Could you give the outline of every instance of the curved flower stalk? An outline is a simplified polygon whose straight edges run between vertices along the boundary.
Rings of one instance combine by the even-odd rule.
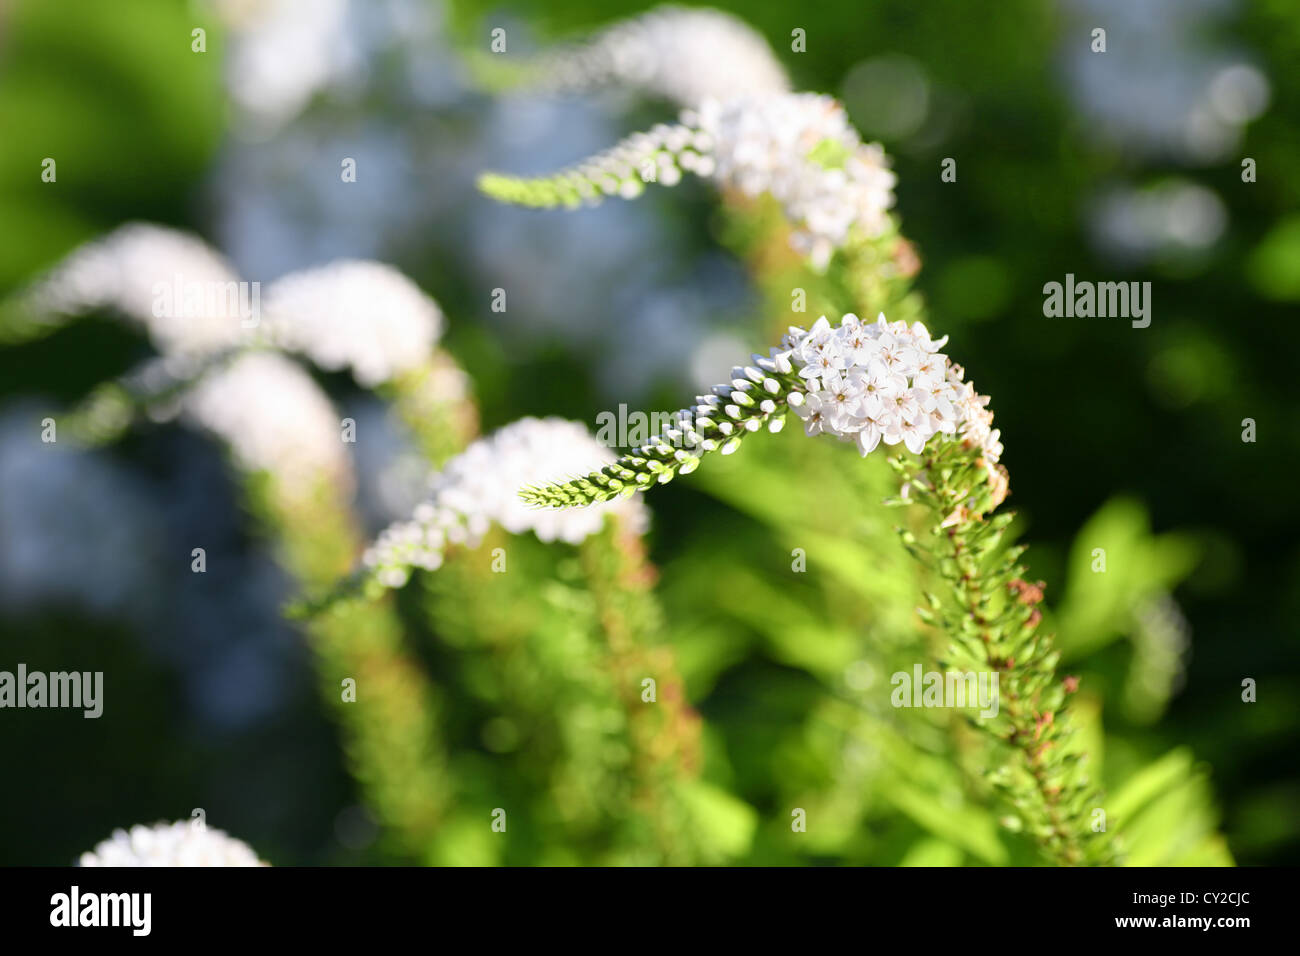
[[[339,433],[339,417],[329,400],[304,370],[283,356],[273,352],[251,352],[241,355],[226,368],[199,381],[180,399],[184,417],[221,440],[229,448],[239,470],[245,473],[265,472],[275,477],[278,493],[290,496],[309,493],[318,481],[347,493],[351,492],[351,466]]]
[[[243,330],[232,308],[200,316],[228,337],[186,340],[192,323],[168,321],[153,310],[157,283],[172,283],[177,268],[185,281],[235,282],[230,270],[194,271],[189,263],[216,254],[180,233],[137,226],[92,246],[93,259],[109,265],[88,272],[80,255],[38,287],[28,302],[69,303],[68,288],[81,289],[81,309],[106,309],[144,327],[165,355],[95,393],[85,410],[89,423],[109,432],[140,409],[166,417],[177,413],[227,443],[261,523],[273,533],[285,563],[309,594],[336,582],[358,551],[345,500],[353,481],[335,411],[304,370],[287,356],[300,353],[325,369],[350,371],[359,382],[388,397],[435,465],[459,451],[478,426],[466,376],[434,346],[443,321],[435,305],[401,274],[377,264],[346,262],[293,274],[268,286],[257,326]],[[424,858],[436,847],[449,805],[445,754],[434,734],[432,690],[402,648],[401,629],[390,603],[349,602],[307,622],[325,695],[338,706],[341,676],[357,679],[357,700],[340,706],[351,763],[378,815],[409,853]],[[585,721],[591,705],[618,707],[629,725],[646,726],[644,703],[632,710],[620,681],[627,659],[646,660],[670,701],[650,714],[676,714],[670,722],[688,746],[694,730],[664,651],[640,646],[615,653],[616,638],[601,643],[601,620],[592,617],[586,690],[571,707],[574,724],[562,737],[574,747],[572,773],[584,774],[586,749],[605,746]],[[669,845],[671,799],[646,776],[689,765],[675,750],[666,755],[641,732],[616,740],[615,748],[643,769],[625,783],[637,791],[625,797],[647,811],[631,813],[624,804],[607,811],[605,820],[640,819],[635,840],[655,860],[667,857],[652,847]],[[497,505],[464,474],[457,488],[451,467],[440,493],[465,509],[466,533],[477,533],[483,513],[512,530],[522,530],[520,513],[541,538],[575,541],[602,527],[600,516],[575,521],[554,514],[539,524],[516,498],[514,477],[497,488]],[[518,462],[531,456],[558,467],[587,468],[609,457],[578,425],[526,435],[506,434]],[[626,528],[644,528],[645,514],[638,502],[609,509],[626,516]],[[497,587],[456,597],[471,604],[498,601]],[[129,295],[102,280],[133,269]],[[552,681],[536,714],[552,709],[559,684]],[[617,603],[626,579],[609,581],[605,600]],[[628,625],[621,632],[638,640],[655,636]],[[490,680],[510,685],[505,661]],[[160,254],[169,249],[187,252],[168,261]]]
[[[921,324],[862,323],[850,314],[833,328],[823,317],[809,330],[792,329],[779,348],[734,372],[734,380],[679,414],[676,423],[634,453],[584,477],[521,489],[521,498],[535,505],[567,509],[630,494],[694,469],[706,453],[734,451],[743,435],[778,423],[793,408],[810,436],[824,433],[854,443],[864,457],[884,445],[901,445],[912,454],[890,460],[902,478],[903,502],[919,503],[930,517],[931,533],[924,543],[905,531],[904,542],[945,584],[948,594],[932,597],[923,617],[942,629],[950,643],[946,665],[998,673],[1004,701],[999,719],[985,728],[1014,754],[990,775],[1016,812],[1007,823],[1028,832],[1052,861],[1065,864],[1112,862],[1114,851],[1107,835],[1092,833],[1089,816],[1097,798],[1074,747],[1065,701],[1076,682],[1055,680],[1057,658],[1049,637],[1037,632],[1041,586],[1028,584],[1018,559],[1022,550],[1001,546],[1010,515],[988,516],[1008,494],[1007,471],[997,462],[1003,450],[987,402],[940,350],[947,339],[934,340]]]
[[[724,455],[734,452],[746,435],[764,428],[780,431],[787,410],[795,410],[809,436],[825,433],[855,444],[864,457],[881,445],[901,445],[918,454],[935,435],[957,436],[965,443],[979,448],[993,487],[1002,493],[982,510],[996,506],[1005,494],[1005,471],[997,465],[1002,448],[984,397],[964,380],[964,371],[939,350],[948,339],[933,340],[922,324],[888,323],[882,314],[875,323],[865,323],[849,313],[833,328],[823,315],[808,331],[793,326],[779,347],[771,350],[769,357],[753,356],[754,365],[733,369],[733,381],[697,398],[697,404],[676,413],[674,424],[635,452],[583,477],[523,487],[519,496],[531,505],[565,508],[626,496],[695,470],[704,456],[716,451]]]
[[[463,449],[479,428],[468,376],[445,350],[436,347],[446,323],[436,303],[403,274],[382,263],[344,259],[328,265],[301,270],[269,284],[265,298],[263,336],[278,348],[305,356],[325,370],[349,370],[360,386],[377,390],[412,433],[425,456],[436,465]]]
[[[603,29],[586,42],[560,48],[511,69],[498,66],[499,57],[484,58],[477,62],[484,79],[496,86],[527,86],[532,91],[565,93],[589,91],[614,86],[631,88],[689,108],[709,98],[728,98],[743,94],[785,93],[790,89],[787,75],[764,38],[741,19],[715,9],[695,9],[666,5]]]
[[[659,125],[648,133],[634,135],[611,150],[573,168],[549,177],[526,179],[485,173],[478,186],[492,198],[532,207],[574,207],[615,195],[634,199],[648,182],[675,185],[685,170],[712,180],[720,187],[751,197],[768,194],[779,204],[792,227],[791,244],[819,270],[825,270],[835,252],[853,237],[872,239],[887,231],[896,179],[879,144],[863,144],[840,105],[830,96],[802,93],[705,100],[698,108],[682,112],[678,125]]]
[[[444,319],[436,303],[403,274],[388,265],[372,261],[344,260],[295,272],[268,284],[263,305],[265,328],[259,331],[276,347],[305,356],[323,370],[349,369],[359,385],[370,388],[418,367],[433,350],[443,331]]]
[[[116,829],[111,836],[80,856],[77,866],[84,867],[245,867],[268,866],[250,846],[220,830],[208,827],[196,821],[178,821],[170,824],[161,823],[150,826],[137,825],[128,830]]]

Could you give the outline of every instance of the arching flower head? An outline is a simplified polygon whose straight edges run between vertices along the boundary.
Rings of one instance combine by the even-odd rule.
[[[894,201],[895,175],[889,170],[881,146],[862,143],[840,104],[830,97],[806,92],[710,99],[682,113],[678,125],[658,125],[649,132],[634,135],[607,152],[553,176],[530,180],[488,173],[479,179],[480,188],[496,199],[534,207],[577,206],[615,195],[634,199],[648,183],[675,185],[685,170],[750,196],[769,195],[779,203],[793,230],[791,243],[818,269],[825,269],[834,253],[853,235],[868,239],[880,236],[889,226],[888,212]]]
[[[582,477],[523,487],[519,495],[530,504],[563,509],[632,494],[694,470],[709,452],[733,453],[748,434],[764,428],[780,431],[787,410],[794,410],[810,437],[824,434],[855,444],[863,457],[881,446],[900,446],[917,455],[937,436],[952,436],[978,451],[991,487],[994,507],[1006,495],[1006,477],[998,462],[1003,449],[985,398],[964,380],[964,372],[939,350],[948,339],[934,340],[922,323],[888,322],[882,313],[874,323],[864,323],[849,313],[834,327],[823,316],[808,331],[794,326],[766,358],[755,354],[752,366],[733,368],[732,379],[675,414],[673,425],[630,454]]]

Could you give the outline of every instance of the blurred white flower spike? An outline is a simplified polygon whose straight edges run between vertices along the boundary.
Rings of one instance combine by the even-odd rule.
[[[20,308],[40,326],[56,327],[68,318],[103,310],[142,325],[157,351],[165,356],[196,357],[240,345],[248,336],[237,310],[238,300],[227,296],[194,296],[189,308],[175,301],[175,286],[225,290],[239,278],[227,261],[200,238],[174,229],[145,223],[130,223],[76,249],[23,294]],[[170,308],[160,308],[163,295],[171,297]]]
[[[494,523],[513,535],[530,531],[543,541],[561,541],[575,545],[601,529],[608,513],[618,514],[634,531],[643,532],[649,521],[642,501],[627,500],[574,511],[546,511],[527,506],[517,495],[520,486],[566,473],[579,474],[612,462],[615,456],[595,439],[582,424],[555,418],[523,418],[472,444],[432,479],[430,498],[416,508],[413,518],[387,527],[363,556],[367,573],[385,587],[404,586],[413,567],[434,570],[442,564],[445,549],[451,544],[475,548]]]
[[[879,144],[864,144],[839,103],[827,95],[801,93],[705,100],[697,109],[684,110],[677,125],[662,125],[628,138],[609,151],[553,176],[528,179],[492,174],[480,176],[479,187],[494,199],[539,208],[593,204],[613,195],[634,199],[648,182],[675,186],[684,170],[712,180],[718,185],[754,197],[767,193],[779,203],[793,230],[791,243],[816,269],[825,270],[834,252],[854,236],[867,240],[881,236],[889,227],[896,179]]]
[[[179,821],[171,824],[162,823],[151,826],[135,825],[128,831],[119,829],[92,850],[81,855],[78,865],[82,867],[246,867],[267,866],[247,844],[231,837],[220,830],[198,825],[193,821]]]
[[[661,97],[683,107],[693,107],[710,98],[728,99],[745,94],[779,94],[790,90],[788,76],[764,37],[740,19],[719,10],[663,6],[601,30],[588,41],[544,54],[528,73],[529,88],[562,92],[583,92],[617,85]]]
[[[407,277],[390,266],[373,261],[345,260],[289,274],[269,285],[262,303],[269,337],[277,347],[304,355],[320,368],[331,370],[350,368],[358,384],[371,388],[426,361],[440,338],[444,321],[437,304]]]
[[[428,361],[443,332],[443,317],[436,303],[405,275],[385,263],[347,259],[291,273],[268,284],[242,282],[221,255],[192,234],[150,224],[131,223],[77,249],[23,294],[18,304],[35,332],[56,326],[60,320],[98,310],[110,311],[143,327],[160,354],[170,360],[192,360],[215,356],[233,349],[269,345],[301,354],[328,371],[350,368],[358,384],[369,388]]]

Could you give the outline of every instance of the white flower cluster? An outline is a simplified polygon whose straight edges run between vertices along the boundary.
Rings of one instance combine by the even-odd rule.
[[[178,282],[211,290],[224,290],[239,279],[225,259],[197,237],[172,229],[144,223],[130,223],[76,249],[29,291],[25,307],[39,316],[77,315],[104,308],[143,325],[156,349],[163,355],[191,357],[219,351],[238,345],[248,336],[229,296],[196,296],[188,308],[160,308],[160,294],[170,295]]]
[[[877,237],[887,226],[887,211],[893,206],[896,176],[888,169],[883,149],[877,144],[863,144],[841,105],[830,96],[803,93],[763,97],[744,97],[728,101],[711,100],[681,118],[685,126],[705,132],[712,141],[716,168],[710,172],[717,181],[751,196],[769,192],[780,204],[795,230],[791,243],[819,269],[825,268],[835,249],[841,246],[854,226],[864,237]]]
[[[327,371],[350,367],[358,383],[369,388],[427,360],[442,334],[443,320],[438,305],[411,280],[392,267],[374,261],[344,260],[288,274],[255,293],[214,250],[199,238],[177,230],[135,222],[77,249],[28,293],[27,309],[39,315],[74,314],[105,308],[143,326],[159,353],[176,363],[213,355],[232,348],[268,343],[302,354]]]
[[[349,486],[351,470],[340,434],[340,419],[326,395],[304,370],[281,353],[297,352],[329,371],[349,367],[360,385],[371,387],[430,360],[444,325],[437,304],[399,271],[377,262],[346,260],[289,274],[269,285],[264,293],[240,282],[232,268],[201,239],[173,229],[138,223],[125,226],[78,249],[28,291],[23,310],[48,323],[48,316],[106,309],[145,328],[160,357],[142,364],[127,379],[145,393],[161,393],[186,385],[176,401],[157,401],[147,409],[154,418],[166,419],[178,412],[228,444],[241,469],[273,472],[284,488],[314,488],[321,477]],[[452,393],[467,387],[457,368],[439,368],[436,388]]]
[[[519,488],[553,479],[558,474],[584,474],[616,460],[613,452],[598,443],[581,423],[553,418],[523,418],[476,442],[433,478],[430,498],[416,508],[413,518],[388,527],[365,553],[364,563],[386,587],[400,587],[406,582],[411,566],[432,570],[441,565],[445,548],[450,544],[475,547],[494,523],[515,535],[531,530],[541,541],[562,541],[575,544],[601,529],[607,513],[620,513],[636,531],[643,531],[649,521],[642,501],[626,499],[580,508],[563,510],[531,508],[519,498]]]
[[[268,286],[263,303],[264,333],[280,348],[306,355],[317,366],[331,371],[350,366],[358,383],[367,388],[382,383],[426,360],[442,334],[443,320],[438,305],[405,275],[388,265],[372,261],[342,260],[289,274]]]
[[[205,374],[181,399],[183,415],[227,444],[238,465],[246,471],[269,471],[286,487],[309,490],[323,477],[343,484],[350,480],[350,465],[342,440],[340,419],[327,396],[303,368],[278,353],[255,350],[239,356],[228,365]]]
[[[788,77],[763,37],[738,18],[718,10],[663,6],[605,29],[582,47],[557,52],[543,60],[540,83],[558,90],[587,90],[615,83],[629,86],[660,96],[685,107],[695,106],[709,98],[727,99],[744,94],[785,93],[789,88]]]
[[[193,821],[179,821],[171,824],[160,823],[153,826],[135,825],[128,831],[120,829],[114,831],[111,838],[100,843],[91,851],[81,855],[79,865],[83,867],[250,867],[266,865],[249,846],[219,830],[200,825]]]
[[[823,315],[808,331],[792,327],[775,359],[782,370],[794,369],[806,383],[805,391],[792,391],[786,400],[803,421],[807,435],[825,433],[856,444],[864,457],[880,444],[904,446],[918,454],[935,434],[955,434],[980,449],[988,466],[996,465],[1003,451],[998,430],[992,428],[993,413],[987,409],[989,398],[978,393],[972,383],[963,381],[964,371],[940,351],[948,337],[933,341],[922,323],[888,322],[882,313],[875,323],[865,323],[849,313],[833,328]]]

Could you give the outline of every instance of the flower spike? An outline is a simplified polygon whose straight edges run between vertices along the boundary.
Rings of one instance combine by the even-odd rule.
[[[698,108],[682,111],[678,125],[659,125],[647,133],[636,134],[605,153],[553,176],[528,179],[486,173],[479,181],[480,190],[501,201],[538,208],[575,207],[615,195],[635,199],[649,182],[675,186],[684,172],[692,172],[752,198],[767,193],[779,203],[794,230],[790,242],[819,269],[825,269],[834,251],[847,243],[851,234],[870,239],[886,232],[896,179],[879,144],[863,144],[841,105],[828,95],[786,93],[704,100]]]
[[[902,445],[917,455],[935,435],[953,436],[980,450],[995,507],[1006,494],[1005,472],[996,464],[1003,450],[984,396],[978,394],[961,369],[938,351],[948,339],[933,340],[922,324],[888,323],[882,313],[875,323],[865,323],[849,313],[833,328],[823,315],[808,331],[794,326],[767,358],[755,355],[753,366],[733,369],[732,380],[697,398],[697,403],[676,413],[672,424],[642,446],[588,475],[522,488],[518,494],[529,505],[553,508],[578,507],[633,494],[694,470],[707,453],[732,454],[747,435],[766,426],[772,432],[782,429],[785,411],[793,409],[809,436],[825,433],[855,443],[864,457],[882,444]]]

